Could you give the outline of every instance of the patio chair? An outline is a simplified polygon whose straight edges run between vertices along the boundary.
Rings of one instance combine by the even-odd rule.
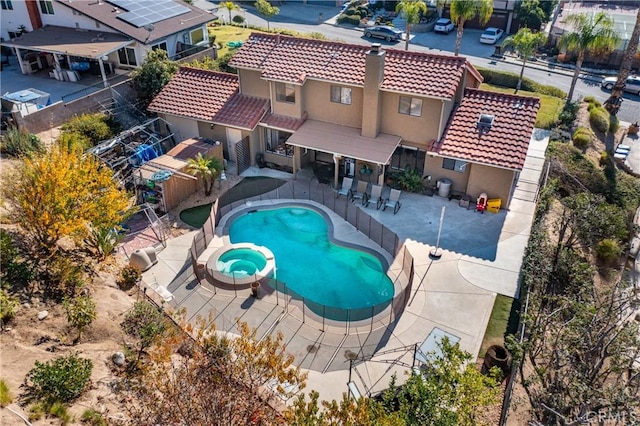
[[[358,181],[357,184],[356,192],[352,194],[351,202],[355,202],[356,199],[361,199],[362,201],[363,206],[364,204],[367,191],[368,183],[364,181]]]
[[[391,189],[390,193],[389,198],[385,199],[384,203],[383,212],[388,207],[392,207],[395,215],[398,212],[401,206],[401,203],[399,202],[399,198],[401,194],[401,191],[396,189]]]
[[[372,185],[371,194],[365,194],[365,197],[363,199],[363,206],[367,207],[371,203],[375,203],[378,211],[382,205],[383,201],[382,196],[382,186],[378,185]]]
[[[353,179],[351,178],[345,177],[343,179],[341,188],[338,191],[336,197],[337,198],[341,195],[345,195],[349,201],[351,198],[353,194],[351,188],[353,183]]]

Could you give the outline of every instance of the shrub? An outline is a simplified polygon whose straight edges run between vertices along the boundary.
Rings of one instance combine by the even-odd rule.
[[[599,164],[602,166],[606,165],[608,162],[610,158],[609,153],[605,151],[602,151],[600,154]]]
[[[63,133],[77,133],[87,138],[92,147],[101,141],[114,137],[121,129],[121,126],[111,117],[103,113],[95,113],[91,114],[83,114],[75,116],[62,126]]]
[[[597,257],[600,261],[606,265],[610,266],[615,264],[616,260],[618,260],[622,252],[620,245],[616,240],[610,239],[604,239],[597,243],[595,250]]]
[[[574,145],[579,149],[584,150],[588,147],[591,142],[593,135],[590,129],[583,127],[578,127],[572,136],[572,140]]]
[[[610,115],[610,119],[609,132],[613,133],[614,134],[618,131],[620,123],[617,117],[613,115]]]
[[[84,411],[81,417],[81,421],[83,424],[87,424],[91,426],[107,426],[108,424],[101,413],[91,408]]]
[[[40,153],[44,151],[44,147],[39,138],[35,135],[15,127],[9,127],[4,133],[0,141],[0,152],[11,157],[15,157],[28,156],[35,153]]]
[[[350,6],[343,12],[344,15],[349,16],[358,15],[359,17],[359,12],[357,8],[356,7]]]
[[[66,311],[67,319],[70,325],[77,329],[78,333],[77,337],[74,341],[74,343],[79,341],[85,328],[93,322],[97,316],[96,305],[92,298],[88,295],[82,295],[75,298],[71,301],[67,299],[64,300],[63,305]]]
[[[406,168],[403,172],[398,174],[398,185],[401,189],[412,192],[421,192],[423,188],[422,181],[422,176],[417,170],[410,168]]]
[[[484,79],[484,83],[486,83],[509,88],[516,88],[519,78],[518,74],[514,73],[483,68],[478,68],[478,70]],[[542,85],[526,77],[522,79],[521,90],[536,92],[545,95],[553,96],[558,98],[565,99],[568,94],[554,86]]]
[[[125,291],[130,289],[138,283],[141,278],[141,273],[140,269],[136,266],[131,265],[127,265],[122,269],[120,279],[118,282],[119,287]]]
[[[33,369],[29,371],[27,376],[31,393],[39,399],[63,402],[69,402],[79,397],[85,391],[90,379],[93,365],[91,360],[81,358],[76,354],[70,354],[70,355],[57,358],[49,362],[43,363],[36,361]]]
[[[310,34],[309,32],[309,37],[313,39],[320,40],[326,40],[327,38],[323,33],[317,32],[311,32]]]
[[[66,406],[58,401],[44,400],[38,402],[30,407],[30,411],[29,420],[38,420],[45,416],[51,416],[60,419],[62,425],[68,425],[72,420],[72,416],[69,414]]]
[[[608,132],[610,125],[610,121],[609,117],[610,115],[608,111],[602,107],[592,108],[589,114],[589,120],[592,126],[595,130],[599,132],[604,133]]]
[[[352,24],[350,25],[358,26],[360,22],[360,19],[359,15],[354,15],[350,16],[345,14],[341,14],[337,21],[340,24]]]
[[[562,111],[559,116],[559,126],[566,128],[570,128],[575,120],[580,106],[578,102],[572,102],[565,105]]]
[[[584,102],[591,103],[593,103],[597,102],[596,98],[594,96],[590,95],[587,96],[583,98]]]
[[[12,285],[17,286],[25,285],[32,279],[33,274],[29,265],[21,259],[21,255],[12,238],[5,230],[0,229],[0,277],[3,282],[7,282]]]
[[[237,24],[243,24],[245,21],[244,17],[240,15],[235,15],[234,17],[233,15],[232,21]]]
[[[13,401],[13,396],[12,396],[8,386],[4,380],[0,378],[0,407],[4,407],[9,404]]]
[[[4,326],[14,318],[15,314],[15,310],[18,305],[18,300],[14,298],[7,293],[5,289],[0,289],[0,329],[4,329]]]
[[[165,334],[167,327],[167,323],[163,313],[159,308],[147,302],[136,302],[131,310],[127,314],[124,320],[121,324],[123,331],[130,336],[140,339],[140,345],[138,351],[138,358],[144,350],[152,345],[155,339]]]

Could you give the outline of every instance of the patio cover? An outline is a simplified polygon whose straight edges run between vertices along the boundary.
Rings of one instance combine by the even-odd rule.
[[[344,157],[352,158],[377,164],[387,164],[401,140],[399,136],[381,133],[374,138],[361,136],[361,129],[332,124],[314,120],[306,120],[300,127],[285,143],[291,145],[330,153]]]
[[[49,25],[33,31],[22,34],[19,38],[15,38],[8,41],[3,41],[2,45],[16,48],[88,58],[97,59],[116,51],[123,47],[133,43],[133,41],[119,34],[89,30],[83,30]]]

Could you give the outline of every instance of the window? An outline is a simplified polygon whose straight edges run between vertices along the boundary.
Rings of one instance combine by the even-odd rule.
[[[399,113],[407,115],[415,116],[419,117],[422,113],[422,100],[420,99],[402,96],[400,96],[399,107]]]
[[[463,173],[468,163],[464,161],[460,160],[456,160],[448,158],[444,158],[443,161],[442,168],[445,169],[449,170],[453,170],[457,172]]]
[[[40,9],[42,14],[46,14],[53,15],[54,13],[53,4],[51,0],[39,0]]]
[[[204,33],[202,28],[197,29],[190,32],[190,37],[191,43],[192,45],[196,45],[204,41]]]
[[[424,170],[426,151],[408,146],[403,146],[401,145],[396,148],[391,158],[390,165],[391,168],[397,170],[403,170],[407,168],[418,170],[420,173]]]
[[[276,101],[282,102],[295,103],[295,85],[288,83],[276,83]]]
[[[286,141],[291,135],[291,133],[279,131],[278,130],[266,128],[266,151],[272,153],[289,157],[293,156],[294,149],[293,146],[287,145]]]
[[[351,88],[347,88],[338,86],[333,86],[332,84],[331,89],[331,102],[339,103],[347,105],[351,105]]]
[[[153,51],[158,50],[163,50],[166,52],[168,52],[167,43],[164,41],[153,45],[152,44],[152,49]]]
[[[125,65],[133,66],[137,66],[137,63],[135,55],[135,50],[129,47],[125,47],[118,50],[118,56],[120,64]]]
[[[11,0],[2,0],[0,1],[1,9],[4,10],[13,10],[13,6]]]

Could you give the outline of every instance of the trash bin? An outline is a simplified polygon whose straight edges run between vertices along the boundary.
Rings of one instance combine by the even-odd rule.
[[[445,178],[440,180],[439,180],[437,185],[438,189],[438,195],[441,197],[447,198],[449,195],[451,190],[452,182],[450,179]]]

